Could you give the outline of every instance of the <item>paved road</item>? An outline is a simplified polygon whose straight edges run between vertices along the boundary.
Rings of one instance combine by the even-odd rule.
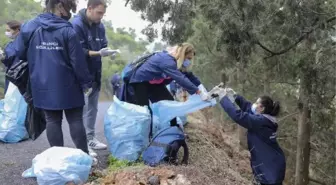
[[[27,169],[31,166],[32,159],[38,154],[42,152],[49,147],[45,132],[37,140],[33,141],[25,141],[15,144],[6,144],[0,143],[0,185],[35,185],[37,184],[35,179],[25,179],[21,177],[22,172]],[[97,133],[97,138],[103,142],[106,143],[104,135],[104,130],[103,121],[104,115],[110,104],[111,103],[99,103],[99,111],[97,119],[97,125],[96,129]],[[63,127],[63,131],[65,146],[74,147],[69,132],[68,125],[64,120]],[[102,151],[97,151],[98,155],[99,164],[99,168],[105,168],[107,163],[107,158],[109,153],[107,149]]]

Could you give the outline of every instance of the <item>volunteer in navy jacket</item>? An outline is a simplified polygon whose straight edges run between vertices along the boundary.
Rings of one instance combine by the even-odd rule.
[[[96,155],[93,149],[99,150],[108,148],[107,146],[96,139],[95,134],[95,126],[98,109],[98,102],[101,84],[102,57],[109,56],[113,56],[114,52],[106,48],[108,43],[105,34],[105,30],[104,26],[101,21],[106,11],[107,6],[104,0],[88,0],[87,8],[79,11],[78,15],[76,15],[72,21],[72,23],[77,34],[80,39],[81,44],[88,63],[89,70],[94,79],[93,87],[93,91],[90,96],[86,100],[86,104],[84,107],[84,123],[86,130],[88,140],[89,150],[92,155]]]
[[[251,167],[256,181],[263,185],[282,185],[285,176],[286,164],[285,156],[276,139],[278,126],[276,117],[280,110],[279,102],[273,100],[267,96],[261,96],[253,105],[242,97],[243,96],[238,95],[231,89],[225,89],[219,88],[219,92],[214,94],[219,94],[220,98],[220,104],[231,119],[248,130],[247,136],[248,140],[248,146],[251,156]],[[241,108],[239,109],[235,108],[234,102]]]
[[[189,71],[189,70],[191,66],[191,61],[187,59],[186,61],[185,59],[180,70],[194,85],[198,87],[201,83],[199,79],[192,73],[194,72]],[[174,97],[179,89],[185,90],[175,81],[172,81],[170,84],[170,90],[173,95]]]
[[[114,74],[111,78],[111,83],[113,90],[113,95],[116,95],[118,98],[120,93],[121,79],[121,78],[119,74]]]
[[[192,45],[187,43],[185,43],[175,47],[171,51],[167,52],[159,52],[152,56],[143,64],[137,69],[130,79],[130,84],[134,90],[135,103],[142,106],[146,105],[149,106],[149,100],[153,103],[157,102],[161,100],[174,100],[173,96],[170,93],[166,87],[173,79],[184,88],[191,94],[199,93],[204,101],[209,99],[208,95],[204,92],[200,92],[197,86],[192,83],[180,70],[184,61],[193,59],[194,53],[194,49]],[[171,125],[173,126],[177,125],[176,119],[171,120]]]
[[[43,110],[45,114],[47,124],[46,127],[47,138],[51,146],[63,146],[62,121],[63,111],[69,124],[70,133],[76,147],[87,153],[88,151],[87,140],[82,118],[84,102],[84,93],[90,91],[92,83],[82,48],[74,30],[69,20],[71,16],[70,10],[76,11],[76,0],[47,0],[45,13],[41,14],[24,24],[18,37],[15,44],[17,56],[22,60],[28,60],[33,102],[34,106]]]
[[[6,30],[5,34],[8,38],[12,40],[5,46],[3,57],[0,57],[1,58],[1,62],[5,65],[6,69],[6,73],[9,70],[12,65],[18,62],[19,62],[19,58],[17,57],[16,56],[14,44],[14,42],[13,42],[16,38],[20,31],[21,23],[15,20],[13,20],[6,23]],[[5,84],[5,88],[4,93],[5,95],[9,84],[9,82],[6,77]]]

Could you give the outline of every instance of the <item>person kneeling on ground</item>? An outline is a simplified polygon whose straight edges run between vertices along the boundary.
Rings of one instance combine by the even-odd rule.
[[[221,88],[217,86],[208,93],[211,95],[219,95],[220,103],[224,110],[229,116],[235,122],[248,130],[247,139],[248,137],[248,146],[251,156],[251,166],[256,182],[262,185],[282,185],[285,176],[286,164],[285,156],[276,139],[278,126],[276,117],[280,110],[279,102],[273,100],[268,96],[262,96],[258,98],[256,102],[252,104],[246,100],[241,96],[236,94],[232,89],[226,88],[228,89]],[[240,107],[240,110],[235,107],[234,102]]]

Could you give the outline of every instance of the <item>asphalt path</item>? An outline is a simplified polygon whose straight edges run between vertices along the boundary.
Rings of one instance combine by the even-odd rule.
[[[29,140],[14,144],[5,144],[0,142],[0,185],[36,185],[36,179],[32,178],[25,179],[21,176],[23,171],[31,167],[32,160],[35,156],[50,147],[47,140],[45,132],[36,140],[34,141]],[[99,104],[96,128],[96,135],[99,140],[106,144],[106,140],[104,136],[104,128],[103,121],[106,111],[111,103],[104,102]],[[74,147],[72,140],[69,133],[69,128],[65,118],[63,118],[63,134],[65,146],[70,147]],[[98,156],[98,162],[99,160],[98,168],[106,168],[107,164],[107,158],[109,154],[108,150],[97,150]]]

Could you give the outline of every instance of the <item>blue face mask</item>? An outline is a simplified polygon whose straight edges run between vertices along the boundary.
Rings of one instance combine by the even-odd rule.
[[[256,110],[257,106],[258,105],[254,103],[251,108],[251,111],[254,113],[252,114],[257,114]]]
[[[189,67],[191,65],[191,61],[187,59],[185,61],[184,59],[182,66],[185,68]]]

